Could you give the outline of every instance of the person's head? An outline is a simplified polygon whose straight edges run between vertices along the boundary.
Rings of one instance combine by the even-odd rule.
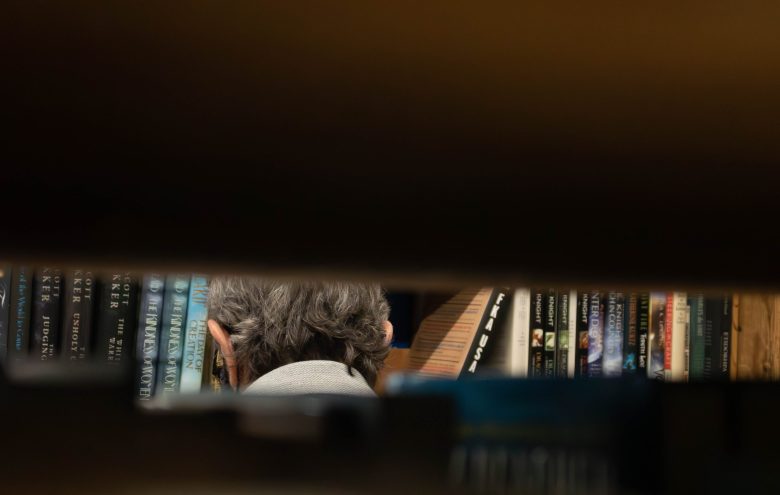
[[[389,351],[392,328],[388,320],[389,307],[379,285],[342,282],[279,281],[252,277],[217,277],[210,282],[208,302],[209,330],[224,357],[231,384],[234,388],[247,385],[264,374],[283,365],[305,360],[329,360],[341,362],[357,370],[372,387]]]

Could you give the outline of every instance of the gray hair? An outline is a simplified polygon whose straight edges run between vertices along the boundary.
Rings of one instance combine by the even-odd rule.
[[[357,370],[372,386],[389,350],[384,337],[383,323],[389,318],[389,306],[380,287],[374,284],[330,282],[279,281],[250,277],[216,277],[210,281],[208,304],[209,318],[214,319],[230,333],[237,362],[248,380],[253,380],[277,367],[299,361],[322,359],[337,361]]]

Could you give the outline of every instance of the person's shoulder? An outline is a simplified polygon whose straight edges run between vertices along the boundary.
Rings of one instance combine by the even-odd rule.
[[[376,396],[372,389],[358,371],[339,362],[323,360],[313,360],[293,363],[282,366],[271,371],[262,376],[245,389],[244,393],[252,394],[273,395],[337,394],[343,395]]]

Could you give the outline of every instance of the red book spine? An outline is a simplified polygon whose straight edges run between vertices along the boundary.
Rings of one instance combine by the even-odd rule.
[[[671,380],[672,354],[672,338],[674,315],[674,294],[670,292],[666,294],[665,324],[664,325],[664,374],[665,380]]]

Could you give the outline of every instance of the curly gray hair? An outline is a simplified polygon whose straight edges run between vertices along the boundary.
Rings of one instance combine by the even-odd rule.
[[[389,350],[382,325],[389,317],[389,306],[379,285],[342,282],[281,281],[250,277],[215,277],[210,283],[208,302],[209,318],[214,319],[230,333],[236,359],[247,380],[253,380],[277,367],[299,361],[323,359],[341,362],[359,371],[369,384],[373,385]]]

